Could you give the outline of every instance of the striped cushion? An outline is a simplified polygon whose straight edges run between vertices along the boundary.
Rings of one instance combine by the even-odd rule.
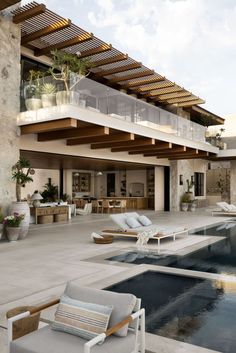
[[[65,295],[63,295],[60,300],[60,303],[56,311],[55,316],[55,320],[52,324],[52,329],[69,333],[83,338],[89,340],[100,334],[105,332],[107,329],[110,317],[113,307],[84,302],[73,299]]]

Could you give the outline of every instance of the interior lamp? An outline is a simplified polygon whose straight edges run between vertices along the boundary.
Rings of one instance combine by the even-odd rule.
[[[40,200],[43,200],[43,198],[39,192],[37,190],[31,197],[31,201],[33,201],[33,206],[36,207],[40,207]]]

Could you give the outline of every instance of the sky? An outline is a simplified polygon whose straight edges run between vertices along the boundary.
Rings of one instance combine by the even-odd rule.
[[[236,0],[66,0],[41,0],[37,2],[46,4],[48,8],[66,18],[70,18],[75,24],[106,42],[111,43],[114,47],[159,73],[207,101],[203,107],[223,117],[236,113]],[[23,0],[22,5],[31,2]]]

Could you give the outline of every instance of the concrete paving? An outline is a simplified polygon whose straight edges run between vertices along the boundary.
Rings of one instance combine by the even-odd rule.
[[[114,280],[129,269],[129,266],[100,262],[84,261],[85,259],[98,257],[108,252],[112,252],[123,249],[131,249],[135,247],[135,241],[131,239],[116,238],[112,244],[106,245],[98,245],[93,243],[90,238],[91,231],[98,232],[108,227],[114,227],[108,215],[95,214],[87,216],[76,216],[70,222],[50,225],[31,225],[28,236],[23,240],[12,243],[1,241],[0,246],[0,266],[1,270],[0,303],[0,353],[6,353],[5,339],[6,335],[6,325],[5,314],[8,309],[22,305],[34,305],[58,296],[63,292],[66,282],[72,280],[83,285],[101,287],[93,283],[100,284],[106,279],[112,277]],[[163,225],[185,226],[192,228],[211,224],[228,219],[224,217],[212,217],[210,213],[202,210],[191,213],[167,212],[144,211],[154,222]],[[158,352],[164,352],[181,353],[189,352],[189,345],[162,337],[148,334],[147,349],[154,352],[158,337]],[[189,235],[188,238],[181,237],[174,242],[169,238],[161,240],[161,251],[177,252],[203,240],[198,237]],[[44,312],[44,317],[52,319],[54,310]],[[211,352],[195,346],[191,352]],[[169,341],[169,350],[166,350],[166,341]],[[151,248],[155,246],[153,242],[147,247]]]

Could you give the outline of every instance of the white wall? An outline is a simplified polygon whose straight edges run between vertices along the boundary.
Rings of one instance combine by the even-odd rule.
[[[48,178],[51,178],[51,182],[55,185],[59,186],[59,171],[57,170],[37,169],[35,169],[35,174],[31,177],[33,178],[33,182],[29,183],[27,183],[25,187],[22,188],[22,199],[27,198],[28,194],[32,195],[33,194],[35,190],[37,190],[41,193],[44,189],[44,185],[48,182]]]
[[[154,198],[155,204],[155,211],[163,211],[164,209],[164,167],[155,167],[154,171],[155,175],[155,200]]]

